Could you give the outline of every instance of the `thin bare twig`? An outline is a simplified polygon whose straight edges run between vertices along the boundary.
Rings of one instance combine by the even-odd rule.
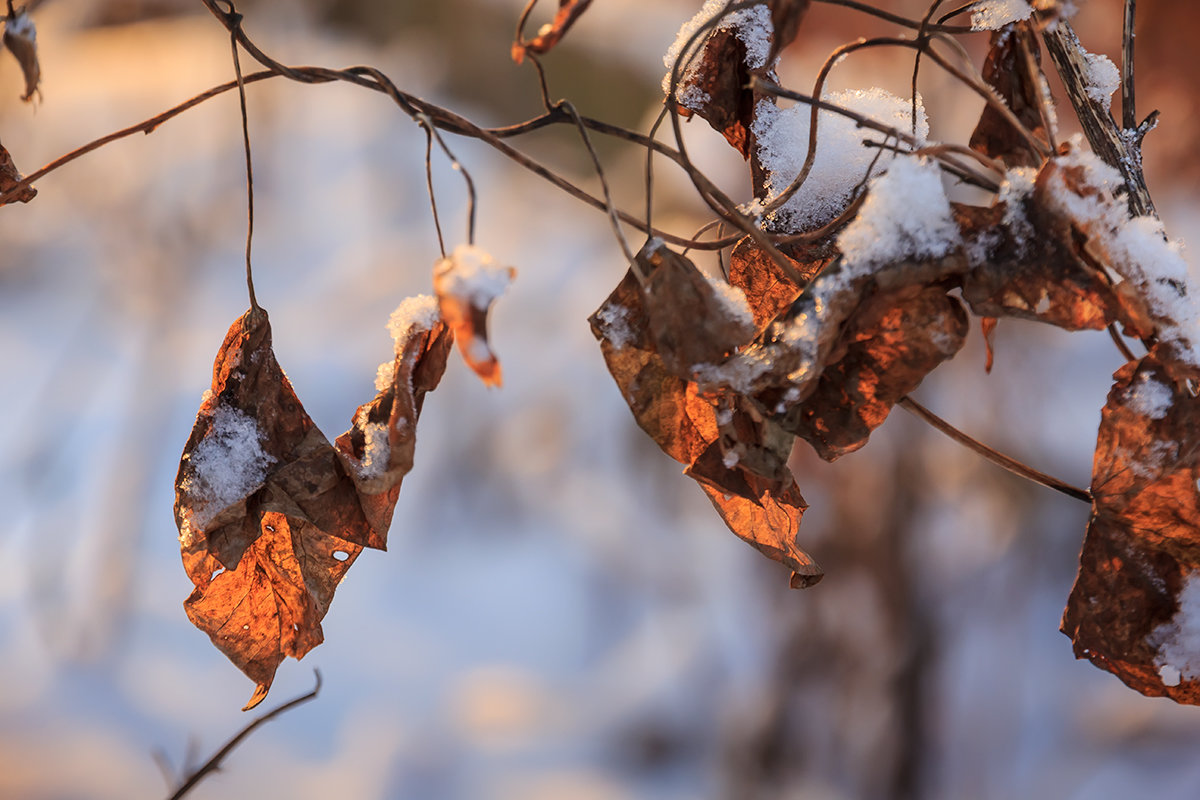
[[[257,302],[253,280],[251,257],[254,223],[254,214],[253,171],[245,85],[239,59],[237,35],[231,31],[231,50],[238,91],[244,149],[247,191],[247,229],[245,251],[245,270],[250,306],[255,311],[261,310]],[[231,15],[238,20],[234,27],[240,27],[241,15],[236,12],[231,1],[229,3]]]
[[[995,450],[961,431],[910,397],[906,396],[900,399],[897,404],[960,444],[977,453],[993,463],[1023,478],[1027,479],[1081,501],[1091,503],[1092,497],[1088,490],[1081,489],[1040,471]]]
[[[310,692],[295,698],[264,714],[252,721],[221,747],[205,764],[193,771],[170,797],[169,800],[178,800],[183,797],[208,775],[219,769],[222,762],[247,737],[260,726],[282,714],[317,697],[322,685],[322,678],[319,670],[314,670],[315,686]]]

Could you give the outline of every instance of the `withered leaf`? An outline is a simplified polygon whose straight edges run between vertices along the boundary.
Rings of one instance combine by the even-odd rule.
[[[1092,478],[1093,510],[1080,558],[1080,568],[1065,611],[1062,628],[1074,643],[1075,654],[1116,675],[1129,686],[1149,696],[1165,695],[1181,703],[1200,704],[1200,651],[1195,647],[1200,621],[1196,616],[1196,590],[1200,588],[1200,453],[1200,399],[1172,379],[1156,347],[1148,355],[1119,369],[1102,415]]]
[[[550,51],[561,39],[589,6],[592,0],[559,0],[559,7],[554,20],[541,28],[534,39],[526,41],[518,40],[513,43],[511,53],[513,60],[518,64],[522,63],[527,53],[544,54]]]
[[[1020,122],[1044,142],[1046,136],[1039,106],[1044,78],[1040,70],[1040,51],[1037,37],[1027,23],[1016,23],[993,32],[982,75],[985,81],[991,85]],[[1039,166],[1041,159],[1019,132],[991,104],[986,104],[969,142],[970,147],[1009,166]],[[1027,51],[1032,57],[1032,68],[1026,55]]]
[[[865,446],[872,431],[884,422],[894,404],[917,387],[928,373],[955,354],[963,346],[968,328],[967,315],[959,302],[946,294],[943,287],[914,285],[872,295],[863,301],[849,319],[811,394],[801,403],[789,409],[781,421],[784,427],[808,441],[823,459],[830,461]]]
[[[40,67],[38,59],[35,24],[22,7],[5,20],[3,40],[5,46],[17,60],[21,67],[25,83],[25,91],[21,98],[26,103],[39,93]]]
[[[792,585],[797,588],[815,583],[823,573],[795,541],[804,501],[785,465],[793,438],[732,395],[716,400],[700,394],[695,383],[684,379],[668,368],[658,353],[645,304],[647,296],[631,270],[590,320],[593,332],[600,342],[606,363],[640,427],[671,457],[688,466],[688,474],[699,482],[732,532],[770,557],[788,566],[794,571]]]
[[[770,10],[773,27],[773,32],[770,55],[767,63],[774,63],[778,56],[797,36],[800,24],[811,3],[811,0],[768,0],[768,6]]]
[[[803,287],[792,282],[783,271],[750,236],[745,236],[735,245],[729,256],[729,282],[742,290],[751,309],[756,326],[761,328],[789,306],[799,295]],[[797,272],[809,282],[832,260],[832,256],[807,258],[803,261],[798,261],[785,253]]]
[[[994,365],[994,358],[995,334],[998,323],[997,317],[985,317],[981,317],[981,330],[986,348],[985,372],[990,374]]]
[[[23,178],[6,148],[0,145],[0,195],[6,194],[14,189]],[[0,203],[2,205],[14,200],[26,203],[33,199],[38,191],[32,186],[25,186],[10,199]]]
[[[283,656],[300,658],[323,639],[321,624],[338,583],[363,547],[384,548],[400,480],[411,466],[411,430],[396,430],[397,454],[390,454],[391,431],[372,443],[382,462],[364,475],[364,450],[355,450],[355,434],[376,434],[375,417],[394,428],[415,426],[422,396],[437,383],[445,364],[450,336],[442,323],[413,331],[412,338],[400,344],[393,382],[358,413],[355,428],[343,436],[345,453],[332,446],[308,416],[273,354],[267,313],[255,307],[232,324],[214,363],[213,382],[202,403],[177,474],[175,511],[184,566],[195,588],[184,604],[189,617],[258,686],[247,709],[264,699]]]
[[[635,262],[646,280],[644,304],[657,354],[674,374],[686,378],[691,376],[696,365],[718,363],[737,347],[747,343],[757,330],[740,291],[728,285],[721,286],[708,278],[687,258],[671,250],[655,240],[645,246],[635,257]]]
[[[438,299],[441,316],[452,330],[462,356],[470,368],[489,386],[500,386],[502,382],[501,367],[489,345],[487,327],[488,314],[495,299],[504,292],[515,277],[516,269],[498,265],[488,253],[472,245],[460,245],[447,257],[439,259],[435,264],[433,272],[433,287]]]

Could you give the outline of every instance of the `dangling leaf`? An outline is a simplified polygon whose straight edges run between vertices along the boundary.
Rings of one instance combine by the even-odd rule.
[[[1028,23],[1015,23],[995,31],[991,35],[989,49],[982,73],[984,80],[993,88],[1023,126],[1044,142],[1047,138],[1040,110],[1046,80],[1040,69],[1040,51],[1037,38]],[[969,140],[970,147],[1011,167],[1022,166],[1035,167],[1040,165],[1041,159],[1021,133],[998,111],[989,104],[985,104],[979,121]]]
[[[515,268],[499,266],[488,253],[472,245],[459,245],[449,257],[439,259],[434,266],[433,285],[438,298],[441,316],[453,331],[461,354],[468,365],[488,386],[500,386],[502,382],[501,367],[489,345],[487,329],[488,316],[492,303],[504,292],[515,277]]]
[[[3,37],[4,45],[13,55],[19,63],[24,77],[25,90],[21,100],[28,102],[39,93],[40,74],[35,26],[25,9],[21,8],[6,19]]]
[[[592,0],[559,0],[559,8],[553,21],[542,27],[534,39],[526,41],[517,40],[512,44],[511,57],[518,64],[522,63],[527,53],[544,54],[550,51],[561,39],[589,6]]]
[[[1101,419],[1092,478],[1093,511],[1080,558],[1080,568],[1065,611],[1062,629],[1073,640],[1076,657],[1087,658],[1145,695],[1168,696],[1181,703],[1200,704],[1200,487],[1200,398],[1173,380],[1157,348],[1139,360],[1119,369]]]

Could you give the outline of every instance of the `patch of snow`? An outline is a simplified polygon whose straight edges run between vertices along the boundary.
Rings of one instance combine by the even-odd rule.
[[[720,278],[715,277],[702,272],[715,291],[715,295],[720,302],[722,308],[730,319],[750,328],[755,327],[752,312],[742,289]]]
[[[190,470],[182,482],[181,489],[191,497],[192,513],[189,521],[189,530],[194,528],[202,530],[224,509],[251,494],[263,485],[268,468],[276,459],[261,448],[265,437],[255,419],[243,411],[227,405],[218,405],[212,412],[210,429],[188,457]]]
[[[1157,626],[1147,639],[1148,643],[1156,648],[1155,664],[1159,669],[1160,676],[1168,686],[1178,685],[1180,680],[1193,680],[1200,677],[1200,573],[1193,572],[1185,578],[1178,596],[1178,610],[1169,622]]]
[[[973,10],[971,16],[971,27],[975,30],[998,30],[1009,24],[1029,18],[1033,12],[1033,8],[1024,0],[990,0],[977,5]]]
[[[1120,84],[1120,74],[1118,69],[1109,58],[1101,54],[1093,54],[1084,50],[1087,68],[1086,80],[1087,84],[1087,92],[1090,98],[1096,102],[1106,106],[1110,104],[1112,96]]]
[[[857,216],[838,236],[837,244],[845,258],[847,278],[879,266],[909,259],[930,259],[944,256],[961,245],[960,235],[943,188],[940,169],[936,162],[924,158],[902,157],[892,161],[887,172],[871,181],[868,194]]]
[[[1173,394],[1172,389],[1148,374],[1142,373],[1135,385],[1131,387],[1127,396],[1128,408],[1151,419],[1161,419],[1167,414],[1173,402]]]
[[[691,48],[686,50],[688,43],[697,32],[721,13],[731,3],[726,0],[707,0],[699,12],[679,29],[676,39],[662,59],[667,72],[662,81],[663,94],[670,94],[671,79],[676,63],[682,61],[678,84],[684,91],[675,98],[688,109],[698,107],[709,100],[707,94],[693,86],[697,68],[695,58],[708,37],[697,37]],[[752,70],[766,66],[773,29],[769,8],[764,4],[733,12],[723,17],[711,31],[732,30],[746,48],[745,64]]]
[[[358,476],[364,480],[379,477],[386,471],[390,454],[388,427],[386,423],[368,423],[362,427],[365,441],[363,455],[358,465]]]
[[[877,140],[884,138],[882,134],[856,125],[853,120],[823,109],[818,115],[817,144],[814,164],[804,183],[788,201],[767,216],[773,227],[786,232],[810,230],[830,222],[847,207],[856,187],[863,182],[877,154],[876,170],[882,171],[896,156],[890,152],[881,153],[862,144],[868,139]],[[758,155],[765,171],[769,201],[779,196],[799,174],[808,152],[811,108],[800,103],[784,110],[763,99],[757,107],[753,129],[758,145]],[[912,101],[878,88],[830,92],[823,99],[904,132],[912,131]],[[918,140],[923,141],[930,131],[923,104],[918,94],[916,132]]]
[[[508,289],[515,274],[513,268],[500,265],[482,248],[466,244],[457,246],[449,256],[438,260],[434,267],[434,280],[439,292],[444,296],[450,295],[464,300],[476,308],[485,308]]]
[[[633,341],[633,334],[629,327],[628,317],[629,309],[619,305],[606,306],[597,313],[597,318],[601,324],[605,338],[617,349],[623,349]]]
[[[405,298],[391,314],[387,326],[399,350],[410,336],[413,330],[424,331],[431,330],[440,319],[438,300],[432,295],[421,294],[413,297]]]

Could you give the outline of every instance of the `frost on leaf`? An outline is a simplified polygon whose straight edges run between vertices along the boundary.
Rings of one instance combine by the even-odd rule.
[[[500,386],[502,381],[500,365],[490,347],[487,332],[488,313],[492,304],[507,288],[515,276],[515,268],[498,265],[488,253],[472,245],[459,245],[450,256],[437,260],[433,272],[433,286],[438,299],[441,316],[453,332],[462,356],[470,368],[489,386]]]
[[[592,0],[559,0],[559,8],[553,21],[543,26],[534,39],[526,41],[517,41],[512,44],[511,55],[516,64],[522,63],[527,53],[538,55],[547,53],[555,46],[589,6]]]
[[[1048,140],[1039,108],[1045,85],[1045,78],[1040,69],[1040,51],[1037,38],[1028,24],[1020,24],[999,30],[991,34],[989,51],[984,64],[982,75],[1026,129],[1042,141]],[[990,104],[985,104],[979,121],[969,140],[970,147],[1000,161],[1007,166],[1038,166],[1042,160],[1025,139],[1004,116]],[[1025,57],[1027,51],[1032,58]]]
[[[1200,605],[1194,578],[1200,567],[1200,450],[1196,439],[1200,426],[1200,402],[1186,387],[1175,384],[1162,358],[1165,350],[1161,344],[1137,362],[1128,363],[1118,371],[1101,420],[1092,478],[1093,512],[1080,558],[1080,568],[1064,614],[1062,629],[1073,640],[1076,657],[1087,658],[1145,695],[1168,696],[1181,703],[1200,704]]]
[[[38,57],[35,25],[23,7],[6,19],[3,36],[4,45],[13,55],[20,65],[25,83],[25,92],[20,98],[28,103],[35,95],[39,95],[40,69]]]
[[[792,587],[812,586],[824,573],[795,542],[800,519],[806,506],[786,463],[793,439],[743,401],[729,394],[714,399],[701,394],[696,384],[673,373],[659,354],[646,307],[646,295],[631,270],[590,320],[594,335],[600,341],[605,361],[639,426],[671,457],[687,466],[687,474],[699,482],[730,529],[740,538],[793,570]]]
[[[13,189],[23,178],[6,148],[0,145],[0,195],[5,194]],[[38,192],[33,186],[26,186],[9,201],[14,200],[26,203],[33,199]]]
[[[668,71],[663,80],[663,91],[670,97],[672,77],[678,64],[678,82],[674,96],[680,115],[687,118],[694,112],[705,120],[745,157],[749,157],[752,150],[751,133],[756,105],[763,97],[747,88],[752,74],[773,79],[769,58],[773,31],[772,12],[765,6],[753,6],[722,16],[707,34],[699,34],[726,6],[725,0],[708,0],[700,12],[680,29],[676,40],[663,59]],[[688,47],[692,37],[698,35],[697,40]]]
[[[300,658],[323,640],[321,623],[338,584],[363,547],[384,548],[399,482],[411,465],[412,434],[421,396],[435,385],[443,370],[450,337],[439,321],[432,329],[416,330],[397,356],[392,383],[356,415],[356,424],[335,449],[310,419],[272,353],[270,323],[265,312],[254,308],[230,327],[215,361],[212,386],[204,397],[178,469],[175,509],[184,566],[195,587],[183,605],[189,617],[227,657],[258,685],[247,709],[263,699],[284,656]],[[355,435],[378,423],[407,428],[394,438],[372,440],[389,450],[369,476],[360,475],[365,453]]]

